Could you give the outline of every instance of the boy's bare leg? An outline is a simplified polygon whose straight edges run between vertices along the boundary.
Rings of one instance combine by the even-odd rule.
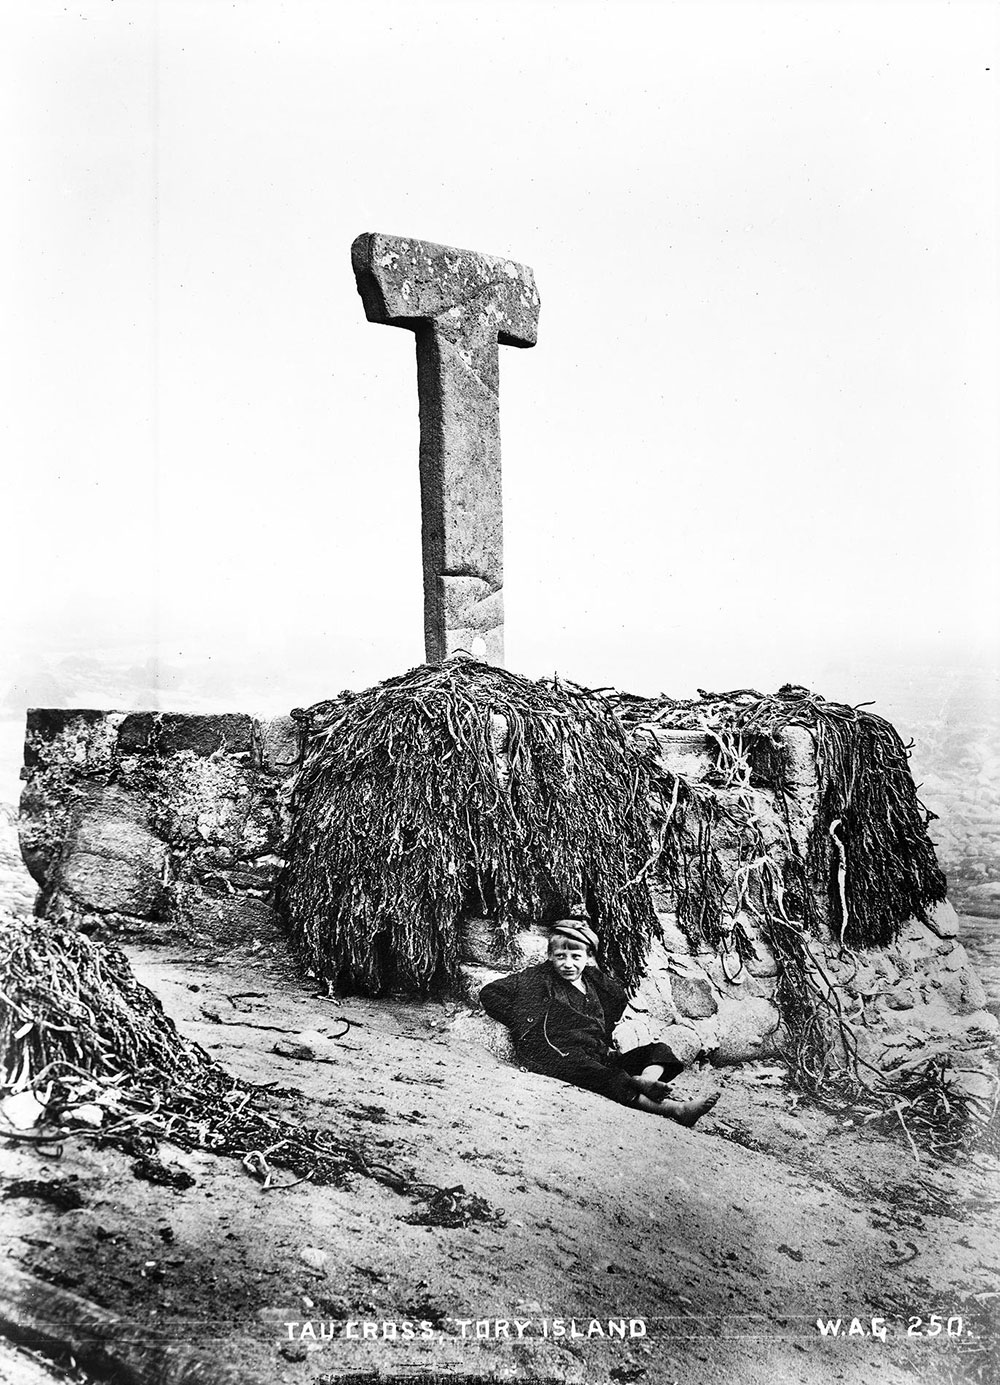
[[[704,1097],[687,1101],[678,1101],[665,1099],[651,1100],[646,1094],[640,1094],[636,1103],[637,1108],[671,1119],[680,1124],[691,1127],[704,1115],[713,1108],[719,1099],[719,1092]]]

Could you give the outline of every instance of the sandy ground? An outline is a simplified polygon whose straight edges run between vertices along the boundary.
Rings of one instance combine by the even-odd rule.
[[[503,1217],[453,1229],[408,1223],[418,1204],[377,1182],[360,1178],[348,1189],[299,1186],[267,1192],[236,1162],[162,1146],[167,1162],[195,1176],[182,1192],[139,1181],[122,1153],[71,1142],[57,1163],[26,1147],[0,1142],[0,1175],[73,1180],[84,1205],[62,1213],[30,1197],[0,1201],[9,1262],[126,1316],[153,1337],[198,1344],[209,1359],[235,1366],[244,1381],[303,1383],[364,1373],[607,1382],[831,1382],[991,1380],[998,1376],[970,1337],[998,1301],[998,1165],[983,1155],[960,1167],[912,1157],[907,1147],[801,1103],[772,1069],[686,1073],[675,1086],[681,1096],[721,1086],[720,1104],[694,1132],[498,1062],[485,1049],[453,1033],[454,1005],[326,999],[292,969],[279,946],[221,958],[169,946],[129,950],[138,976],[155,990],[181,1028],[240,1077],[294,1089],[294,1095],[268,1099],[276,1113],[345,1135],[412,1180],[475,1192]],[[327,1062],[277,1056],[273,1045],[304,1031],[340,1031],[345,1016],[353,1022],[343,1040],[322,1046]],[[0,1355],[0,1380],[45,1379],[26,1358]],[[822,1336],[818,1319],[842,1320],[839,1336]],[[621,1319],[629,1336],[609,1338],[610,1321]],[[884,1320],[885,1339],[872,1331],[872,1318]]]

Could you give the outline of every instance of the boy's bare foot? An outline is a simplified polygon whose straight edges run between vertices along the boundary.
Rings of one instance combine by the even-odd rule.
[[[661,1107],[668,1116],[675,1121],[687,1127],[693,1127],[700,1118],[713,1108],[720,1098],[721,1093],[714,1093],[704,1097],[684,1102],[675,1101],[671,1102],[661,1102]]]

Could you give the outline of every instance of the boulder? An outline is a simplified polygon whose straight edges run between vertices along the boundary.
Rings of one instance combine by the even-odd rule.
[[[466,997],[470,1003],[476,1003],[482,988],[491,981],[498,980],[509,973],[484,966],[462,964],[460,970]]]
[[[716,1020],[718,1040],[710,1059],[715,1066],[727,1066],[773,1056],[778,1052],[778,1028],[780,1016],[776,1007],[764,998],[747,997],[738,1000],[722,999]]]
[[[516,1064],[517,1061],[509,1031],[504,1025],[484,1014],[461,1011],[451,1022],[451,1029],[455,1037],[483,1046],[496,1058],[502,1061]]]
[[[689,1066],[708,1048],[704,1036],[694,1027],[681,1024],[666,1027],[659,1036],[659,1041],[668,1045],[680,1061]]]

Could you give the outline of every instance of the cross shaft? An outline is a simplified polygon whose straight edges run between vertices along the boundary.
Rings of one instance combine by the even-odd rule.
[[[425,649],[427,662],[439,662],[461,650],[495,664],[503,664],[503,540],[499,405],[499,344],[528,347],[536,342],[539,301],[531,269],[510,261],[442,245],[368,232],[358,237],[352,247],[352,263],[367,319],[415,332],[419,411]]]

